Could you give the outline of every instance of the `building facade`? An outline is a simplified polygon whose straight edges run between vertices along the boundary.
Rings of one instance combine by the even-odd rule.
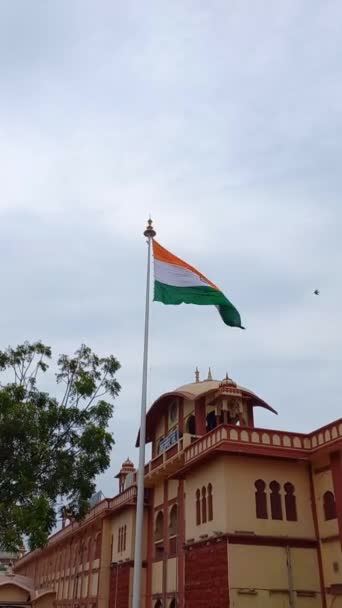
[[[23,546],[20,551],[16,552],[12,552],[4,551],[0,546],[0,572],[5,572],[9,570],[15,563],[15,562],[23,556],[25,552],[25,548]]]
[[[152,460],[145,465],[145,494],[142,608],[331,608],[342,608],[342,418],[308,434],[258,428],[254,421],[256,407],[262,407],[276,414],[273,408],[251,391],[238,386],[232,379],[200,381],[196,372],[196,381],[160,396],[149,409],[146,422],[147,439],[152,445]],[[57,608],[130,608],[133,578],[136,490],[136,474],[132,463],[127,459],[118,475],[119,492],[113,499],[105,499],[95,506],[81,523],[71,522],[53,536],[45,549],[27,554],[16,564],[16,572],[31,577],[37,586],[55,589]]]
[[[34,583],[30,578],[14,574],[10,567],[6,572],[0,571],[0,608],[54,608],[55,602],[55,593],[53,589],[45,589],[41,588],[38,590],[35,588]]]

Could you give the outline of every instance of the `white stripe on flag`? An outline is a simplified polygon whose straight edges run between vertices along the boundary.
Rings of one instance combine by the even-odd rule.
[[[208,283],[200,278],[197,274],[186,268],[177,265],[164,262],[154,259],[154,270],[155,280],[171,286],[182,287],[195,287],[202,286],[211,287]]]

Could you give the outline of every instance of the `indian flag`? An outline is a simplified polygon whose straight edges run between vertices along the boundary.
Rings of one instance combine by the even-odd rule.
[[[161,246],[157,241],[153,240],[154,272],[154,301],[158,301],[163,303],[177,305],[183,303],[201,305],[212,305],[216,306],[224,323],[230,326],[239,327],[243,329],[239,312],[220,290],[219,288],[196,269],[173,254]]]

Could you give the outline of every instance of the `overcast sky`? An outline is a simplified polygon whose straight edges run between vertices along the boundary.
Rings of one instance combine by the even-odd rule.
[[[152,305],[149,403],[161,393],[193,380],[196,364],[205,378],[209,364],[219,380],[227,371],[237,382],[255,391],[279,412],[279,417],[257,410],[256,423],[261,426],[308,432],[341,416],[341,230],[342,84],[341,1],[161,0],[151,2],[99,0],[2,0],[0,10],[0,185],[1,315],[0,347],[40,338],[59,352],[71,353],[84,341],[100,354],[114,353],[123,365],[118,378],[122,385],[112,424],[116,441],[110,470],[99,480],[99,487],[109,496],[117,492],[114,475],[127,455],[138,461],[134,443],[139,424],[146,259],[146,245],[142,234],[148,214],[152,214],[161,244],[194,265],[221,287],[240,311],[246,331],[226,327],[213,307]]]

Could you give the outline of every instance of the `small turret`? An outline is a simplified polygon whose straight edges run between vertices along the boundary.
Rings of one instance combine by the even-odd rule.
[[[211,403],[216,406],[217,414],[217,424],[223,423],[234,424],[247,425],[248,415],[246,400],[237,384],[226,373],[226,377],[221,381],[217,390],[215,393]]]
[[[125,487],[125,482],[128,475],[135,472],[135,468],[133,463],[128,457],[122,464],[120,472],[114,477],[118,479],[119,479],[119,491],[120,493],[124,491]]]

